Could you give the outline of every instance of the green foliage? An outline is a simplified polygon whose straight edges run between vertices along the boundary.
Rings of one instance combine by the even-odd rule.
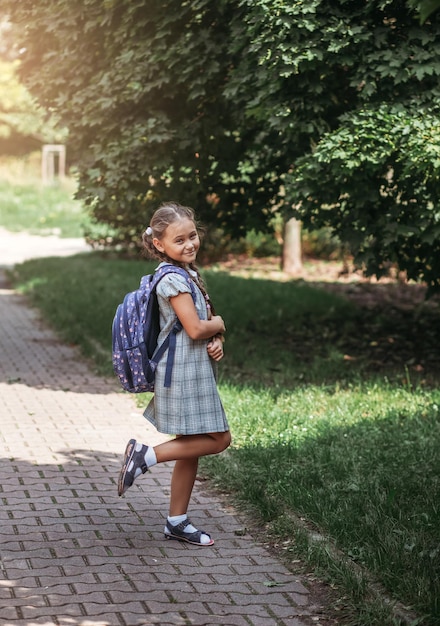
[[[253,229],[246,233],[246,236],[235,242],[230,247],[230,251],[238,254],[242,253],[249,257],[253,257],[260,258],[272,256],[280,256],[282,251],[281,245],[275,238],[273,234],[258,232]]]
[[[438,76],[440,72],[439,38],[434,25],[422,27],[415,22],[413,14],[400,2],[386,1],[363,3],[338,1],[330,3],[318,0],[306,3],[294,2],[240,0],[243,11],[234,24],[235,30],[234,45],[242,60],[233,70],[225,91],[241,102],[245,108],[247,119],[264,119],[267,126],[277,131],[283,147],[295,140],[289,151],[291,157],[309,150],[311,142],[317,141],[322,134],[338,126],[340,116],[348,111],[355,110],[368,103],[395,102],[414,100],[419,103],[433,103],[439,94]],[[253,98],[249,99],[252,87]]]
[[[250,205],[261,195],[266,198],[273,195],[272,184],[268,193],[261,181],[252,180],[252,164],[240,162],[242,139],[231,120],[231,105],[220,95],[227,71],[228,15],[226,2],[148,2],[85,0],[73,3],[67,0],[58,0],[56,12],[53,2],[33,2],[25,0],[9,8],[19,37],[26,41],[27,51],[23,57],[22,74],[32,91],[38,95],[44,106],[55,109],[70,130],[69,151],[78,159],[80,175],[79,195],[91,208],[96,219],[119,229],[119,240],[128,243],[134,240],[153,207],[162,199],[174,197],[195,207],[201,220],[236,233],[246,232],[247,224],[264,222],[265,217]]]
[[[302,230],[302,250],[303,256],[329,260],[330,259],[336,259],[343,260],[344,258],[345,249],[342,245],[338,237],[334,235],[334,232],[331,228],[327,227],[315,230],[308,230],[303,227]]]
[[[438,288],[438,274],[435,223],[430,212],[439,202],[434,166],[423,172],[422,163],[430,162],[432,155],[426,151],[425,132],[436,155],[435,120],[440,93],[440,36],[438,12],[421,26],[411,4],[394,0],[286,2],[282,0],[232,0],[184,2],[173,0],[104,0],[44,0],[40,2],[4,0],[15,27],[15,37],[26,50],[21,67],[26,82],[45,108],[55,109],[70,132],[70,149],[79,160],[80,193],[95,217],[120,233],[109,241],[132,243],[158,201],[172,197],[195,207],[203,221],[239,238],[254,228],[261,231],[270,223],[274,207],[283,207],[286,217],[307,193],[295,176],[298,166],[320,169],[313,162],[331,139],[354,140],[348,133],[359,133],[358,152],[367,156],[357,168],[350,160],[342,165],[346,175],[378,205],[366,204],[364,195],[353,193],[345,206],[345,224],[362,222],[376,242],[376,213],[382,213],[390,249],[380,244],[367,259],[360,229],[339,226],[339,215],[326,207],[344,194],[348,182],[336,176],[327,189],[323,182],[302,207],[313,207],[313,215],[303,211],[304,219],[324,224],[350,239],[342,241],[360,253],[357,260],[375,272],[396,257],[394,251],[402,244],[402,230],[430,223],[415,262],[409,256],[409,243],[398,257],[400,268]],[[382,122],[387,129],[403,128],[386,117],[401,114],[411,132],[410,152],[420,165],[412,169],[403,155],[404,140],[393,148],[383,136]],[[384,165],[377,154],[367,155],[372,145],[383,155],[388,149],[386,166],[406,200],[395,202],[394,209],[381,212]]]
[[[382,106],[376,109],[365,110],[341,117],[341,127],[323,136],[312,155],[298,160],[296,168],[289,178],[301,203],[299,214],[309,227],[331,226],[342,240],[351,242],[351,250],[359,263],[366,267],[368,273],[380,275],[387,273],[386,261],[406,270],[410,279],[422,278],[434,289],[440,289],[440,213],[436,199],[440,199],[440,127],[439,118],[422,109],[408,112],[397,107]]]
[[[410,0],[408,3],[410,6],[418,10],[420,15],[420,21],[422,24],[436,11],[440,8],[440,4],[439,0]]]
[[[244,19],[237,23],[238,34],[234,40],[243,60],[233,69],[226,91],[241,102],[247,119],[266,119],[268,128],[279,133],[278,147],[281,143],[291,158],[284,177],[287,215],[289,204],[300,209],[295,213],[313,230],[325,225],[350,247],[357,263],[379,276],[390,263],[395,263],[412,278],[427,280],[432,290],[439,290],[438,205],[440,200],[438,182],[438,111],[440,63],[438,16],[432,16],[431,23],[421,26],[402,2],[335,2],[331,4],[317,0],[308,3],[260,2],[241,1],[241,6],[246,8]],[[246,99],[249,92],[242,85],[253,82],[253,99]]]

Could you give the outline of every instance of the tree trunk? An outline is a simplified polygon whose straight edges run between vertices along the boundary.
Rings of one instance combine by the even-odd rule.
[[[301,235],[301,222],[295,218],[292,218],[285,223],[283,252],[283,270],[290,275],[297,275],[301,273],[303,267],[302,262]]]

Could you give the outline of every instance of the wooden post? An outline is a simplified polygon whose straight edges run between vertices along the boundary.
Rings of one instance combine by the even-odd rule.
[[[301,222],[295,218],[292,218],[285,223],[283,252],[283,271],[291,275],[297,275],[301,273],[303,268],[302,259],[301,232]]]
[[[61,180],[65,178],[66,155],[66,149],[64,145],[52,144],[45,144],[42,149],[42,178],[43,184],[51,184],[54,182],[56,175]],[[55,166],[55,156],[58,156],[58,167]]]

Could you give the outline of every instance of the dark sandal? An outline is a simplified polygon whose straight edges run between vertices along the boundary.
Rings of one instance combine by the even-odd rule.
[[[212,546],[214,542],[209,534],[200,530],[189,532],[185,531],[186,527],[191,524],[190,520],[188,518],[179,524],[174,526],[167,520],[164,534],[166,539],[174,539],[187,542],[194,545],[205,546]],[[209,537],[209,543],[201,543],[201,537],[202,534]]]
[[[123,463],[118,480],[118,495],[122,496],[128,488],[133,485],[135,478],[135,472],[139,467],[144,475],[148,470],[148,467],[145,462],[144,457],[146,446],[142,446],[141,452],[136,450],[136,445],[137,443],[135,439],[131,439],[128,443],[125,450]]]

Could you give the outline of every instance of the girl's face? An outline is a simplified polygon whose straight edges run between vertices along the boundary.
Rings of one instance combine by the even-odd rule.
[[[195,261],[200,245],[200,239],[195,224],[191,219],[185,217],[175,221],[168,225],[161,240],[153,237],[153,244],[159,251],[166,254],[170,259],[184,264],[188,264]]]

